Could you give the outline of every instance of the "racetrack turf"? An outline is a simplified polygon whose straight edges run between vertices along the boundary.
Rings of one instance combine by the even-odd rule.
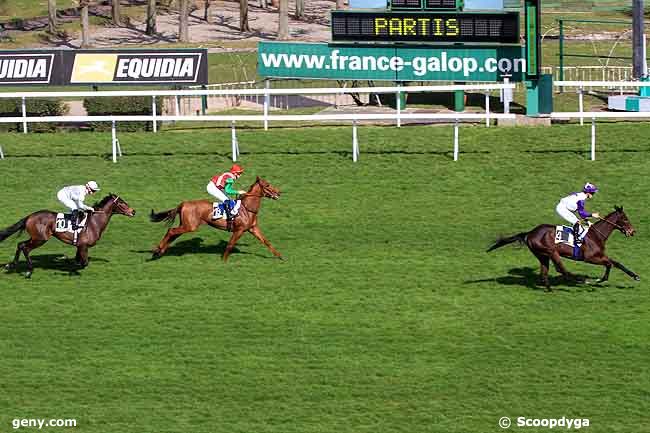
[[[116,215],[99,244],[90,251],[90,267],[77,273],[63,255],[74,257],[74,249],[54,240],[32,253],[37,267],[31,281],[16,273],[0,274],[0,431],[10,431],[15,418],[76,418],[78,427],[42,429],[54,432],[256,432],[298,433],[321,432],[499,432],[498,418],[589,418],[588,432],[647,432],[650,379],[648,261],[650,212],[647,205],[650,145],[645,124],[599,125],[597,161],[588,161],[589,127],[513,128],[461,127],[461,160],[451,160],[452,130],[448,127],[360,127],[361,159],[356,165],[351,160],[351,128],[305,128],[239,131],[245,187],[259,174],[284,192],[279,202],[265,200],[260,215],[261,229],[288,260],[278,261],[250,235],[245,235],[226,266],[219,259],[228,235],[207,228],[181,237],[160,261],[149,261],[151,249],[163,235],[167,226],[148,222],[149,209],[170,209],[184,199],[207,197],[204,188],[211,175],[229,166],[230,130],[119,134],[125,156],[116,165],[109,161],[110,135],[90,133],[3,135],[0,224],[4,228],[30,212],[45,208],[61,210],[55,195],[60,186],[96,179],[105,192],[118,192],[139,213],[132,219]],[[616,231],[608,243],[608,252],[642,277],[639,283],[613,269],[609,283],[598,286],[568,283],[553,274],[554,293],[546,294],[535,285],[539,263],[526,249],[509,247],[486,254],[485,249],[498,235],[515,233],[545,222],[561,223],[554,211],[556,201],[588,180],[602,189],[586,207],[605,213],[622,204],[638,234],[629,240]],[[565,262],[571,271],[594,278],[602,274],[601,267]],[[0,244],[0,260],[10,261],[18,239],[14,236]],[[512,426],[511,431],[549,431]]]

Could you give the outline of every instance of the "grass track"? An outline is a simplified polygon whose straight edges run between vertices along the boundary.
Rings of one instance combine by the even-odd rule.
[[[107,432],[493,432],[501,416],[590,418],[589,432],[645,432],[649,405],[648,260],[650,212],[647,205],[649,149],[646,124],[599,125],[597,161],[588,161],[589,127],[569,126],[546,128],[461,128],[461,161],[451,161],[452,128],[444,127],[361,127],[361,161],[353,165],[350,155],[351,128],[307,128],[240,131],[245,186],[260,174],[284,191],[281,201],[263,203],[260,225],[271,242],[289,259],[279,263],[254,238],[245,236],[226,267],[219,260],[226,234],[205,229],[179,239],[163,259],[150,263],[148,250],[158,242],[167,227],[147,222],[148,209],[169,209],[183,199],[204,197],[204,185],[215,170],[228,166],[229,129],[119,135],[126,156],[116,165],[108,161],[109,134],[3,135],[1,227],[12,224],[26,213],[42,208],[60,209],[54,194],[61,185],[97,178],[104,190],[118,192],[140,213],[133,219],[115,217],[98,246],[91,250],[91,266],[77,275],[69,272],[61,254],[73,255],[73,250],[54,240],[34,253],[37,268],[31,282],[16,274],[0,275],[0,377],[0,429],[9,431],[12,418],[77,418],[78,428],[42,431]],[[497,235],[526,230],[541,222],[560,222],[554,213],[555,200],[588,180],[602,188],[589,207],[604,213],[622,203],[639,234],[630,240],[615,232],[608,245],[610,254],[643,277],[637,284],[615,269],[607,286],[569,285],[555,278],[556,292],[549,295],[533,288],[538,268],[536,261],[525,249],[507,248],[488,255],[483,251]],[[569,263],[571,271],[596,277],[603,271],[593,266]],[[0,243],[0,258],[11,259],[17,238]]]

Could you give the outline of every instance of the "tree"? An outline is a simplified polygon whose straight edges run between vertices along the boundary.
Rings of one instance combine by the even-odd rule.
[[[279,5],[279,24],[278,35],[277,40],[286,40],[289,38],[288,27],[288,0],[280,0]]]
[[[205,0],[204,3],[204,20],[208,23],[212,23],[212,20],[210,8],[211,4],[211,0]]]
[[[248,32],[252,31],[250,29],[248,17],[248,0],[240,0],[240,31],[243,32]]]
[[[188,31],[189,23],[188,24],[189,16],[189,0],[179,0],[179,41],[185,43],[189,42],[189,29]]]
[[[155,35],[157,31],[156,22],[157,8],[156,4],[156,0],[147,0],[146,21],[146,26],[145,33],[150,36]]]
[[[82,37],[81,47],[86,48],[90,45],[89,30],[89,0],[79,0],[80,16]]]
[[[55,34],[57,31],[57,20],[56,11],[57,7],[56,4],[56,0],[48,0],[48,30],[50,34]]]
[[[304,0],[296,0],[296,9],[295,14],[296,18],[300,19],[301,18],[304,16]]]
[[[122,25],[121,24],[120,2],[120,0],[111,0],[112,12],[112,19],[114,24],[118,26]],[[51,1],[53,0],[48,0]]]
[[[336,8],[337,10],[345,8],[344,7],[345,1],[343,0],[336,0]]]

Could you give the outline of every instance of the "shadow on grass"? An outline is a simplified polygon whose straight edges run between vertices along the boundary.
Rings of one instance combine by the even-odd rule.
[[[513,268],[509,270],[507,276],[474,280],[467,280],[462,283],[467,284],[471,284],[487,282],[495,282],[502,285],[513,286],[521,286],[529,288],[533,290],[543,290],[544,288],[541,282],[539,271],[537,268],[525,267]],[[587,284],[586,281],[595,280],[593,277],[581,274],[574,274],[572,279],[568,279],[560,275],[549,275],[549,282],[552,290],[569,291],[566,287],[578,287],[585,288],[592,291],[600,285]]]
[[[224,240],[220,240],[217,244],[205,244],[203,238],[198,237],[190,239],[174,242],[169,248],[162,258],[169,256],[181,257],[187,254],[194,255],[214,255],[220,259],[226,249],[228,242]],[[231,254],[238,254],[255,256],[265,258],[272,258],[274,257],[260,254],[241,251],[237,246],[248,246],[248,243],[238,243],[231,252]],[[133,252],[145,254],[152,254],[151,250],[133,250]],[[147,261],[158,260],[152,258]]]
[[[41,255],[32,255],[31,258],[33,263],[34,273],[36,273],[40,270],[51,270],[60,271],[61,274],[80,276],[82,268],[76,264],[74,257],[68,257],[62,254],[45,254]],[[27,264],[23,256],[16,267],[6,272],[9,273],[25,273],[27,270]],[[110,261],[105,259],[91,256],[89,259],[89,266],[92,266],[92,262],[100,262],[107,263]]]

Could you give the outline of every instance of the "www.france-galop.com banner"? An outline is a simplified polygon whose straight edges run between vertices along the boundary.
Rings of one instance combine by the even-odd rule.
[[[521,81],[526,71],[526,65],[521,46],[514,45],[494,46],[447,46],[434,48],[426,46],[388,46],[362,47],[351,45],[338,45],[299,43],[260,42],[258,46],[258,74],[263,77],[292,78],[308,78],[368,80],[408,81],[502,81],[504,75],[510,76],[510,81]]]

